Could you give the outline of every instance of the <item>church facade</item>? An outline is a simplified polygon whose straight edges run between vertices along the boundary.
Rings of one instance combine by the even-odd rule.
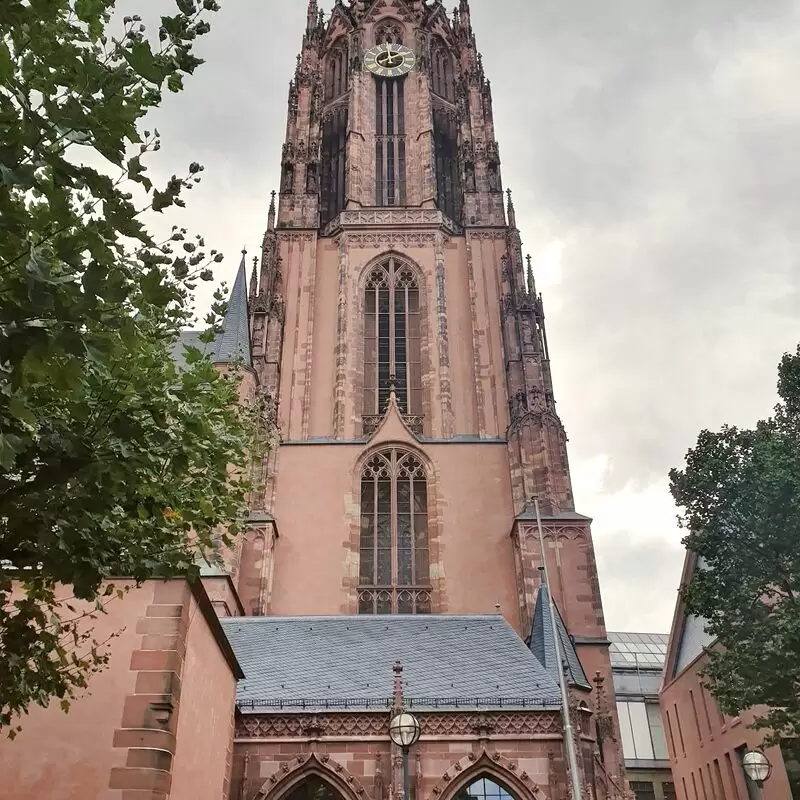
[[[242,394],[265,397],[277,442],[259,469],[247,528],[223,568],[208,568],[193,586],[176,581],[136,589],[118,613],[130,632],[117,640],[111,665],[67,718],[54,710],[33,713],[18,741],[0,746],[0,763],[16,798],[280,800],[561,800],[571,797],[558,678],[565,671],[583,798],[629,798],[589,518],[575,511],[564,428],[556,410],[542,300],[524,255],[510,195],[505,195],[489,85],[477,47],[466,0],[449,16],[439,0],[338,0],[328,20],[310,0],[305,34],[290,90],[280,192],[270,207],[262,248],[249,277],[242,262],[212,359],[222,368],[243,362]],[[388,738],[390,715],[403,707],[420,720],[421,740],[404,755]],[[109,715],[104,735],[89,723],[95,713]],[[557,609],[555,631],[547,609],[551,596]],[[553,643],[557,635],[565,659],[557,664]],[[551,584],[544,586],[541,568],[546,558]]]

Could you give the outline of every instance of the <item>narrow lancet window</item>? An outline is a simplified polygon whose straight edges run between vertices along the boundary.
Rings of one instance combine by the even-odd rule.
[[[326,112],[323,122],[321,190],[321,206],[320,210],[321,224],[324,225],[336,216],[344,209],[346,201],[346,183],[348,110],[346,106],[338,106]]]
[[[376,165],[376,206],[397,206],[406,204],[405,99],[405,78],[393,79],[376,78],[376,147],[375,151]]]
[[[361,475],[361,517],[359,587],[359,614],[431,613],[430,564],[428,526],[428,486],[424,467],[414,455],[399,449],[392,449],[375,455],[367,463]]]
[[[419,417],[422,413],[421,322],[419,284],[414,271],[406,264],[394,257],[390,257],[370,271],[365,287],[364,358],[364,393],[363,412],[365,433],[369,433],[386,409],[391,390],[395,389],[398,406],[405,415]]]

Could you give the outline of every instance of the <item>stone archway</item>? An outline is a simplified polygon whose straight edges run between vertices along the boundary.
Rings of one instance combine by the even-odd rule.
[[[312,754],[281,763],[277,771],[267,780],[252,800],[367,800],[367,794],[361,782],[341,765],[326,755],[319,756]]]
[[[549,800],[544,792],[525,770],[520,770],[516,762],[498,753],[489,753],[484,750],[480,753],[471,753],[454,764],[447,770],[432,791],[427,800],[468,800],[468,795],[478,800]],[[487,786],[475,787],[476,791],[467,792],[473,785],[484,779],[492,783],[500,791],[481,792]]]

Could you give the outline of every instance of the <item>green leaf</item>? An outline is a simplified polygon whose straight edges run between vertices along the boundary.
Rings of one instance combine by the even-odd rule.
[[[164,67],[159,63],[159,59],[153,54],[150,44],[146,41],[135,42],[130,49],[123,50],[123,56],[131,67],[138,74],[148,81],[155,84],[160,85],[166,77]]]
[[[4,41],[0,40],[0,83],[6,84],[10,81],[14,74],[14,65],[11,58],[10,52],[7,45]]]

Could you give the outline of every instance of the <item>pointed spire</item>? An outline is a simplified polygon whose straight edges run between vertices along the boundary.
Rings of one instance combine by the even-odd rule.
[[[508,223],[509,227],[513,228],[517,228],[516,221],[515,210],[512,198],[512,194],[511,189],[507,189],[508,204],[507,202],[508,210]]]
[[[559,669],[565,670],[567,682],[570,686],[591,691],[591,685],[588,680],[577,654],[572,640],[567,631],[560,613],[554,603],[557,628],[565,663],[561,665],[557,664],[554,639],[549,608],[550,599],[547,587],[543,582],[537,595],[529,644],[529,648],[536,658],[558,683],[559,679]]]
[[[258,258],[254,256],[250,284],[250,295],[249,293],[250,302],[252,303],[257,295],[258,287]]]
[[[529,253],[526,258],[527,264],[527,288],[528,292],[531,296],[535,296],[535,284],[533,271],[532,266],[532,259]]]
[[[273,190],[271,193],[271,200],[269,208],[268,217],[268,231],[274,231],[275,227],[275,223],[276,211],[275,202],[276,192]]]
[[[250,339],[248,307],[246,288],[247,283],[246,270],[246,250],[243,249],[241,261],[230,297],[222,328],[222,332],[217,341],[214,363],[229,363],[239,361],[252,368],[251,344]]]
[[[307,15],[307,29],[309,33],[316,27],[318,19],[319,13],[317,0],[309,0]]]

